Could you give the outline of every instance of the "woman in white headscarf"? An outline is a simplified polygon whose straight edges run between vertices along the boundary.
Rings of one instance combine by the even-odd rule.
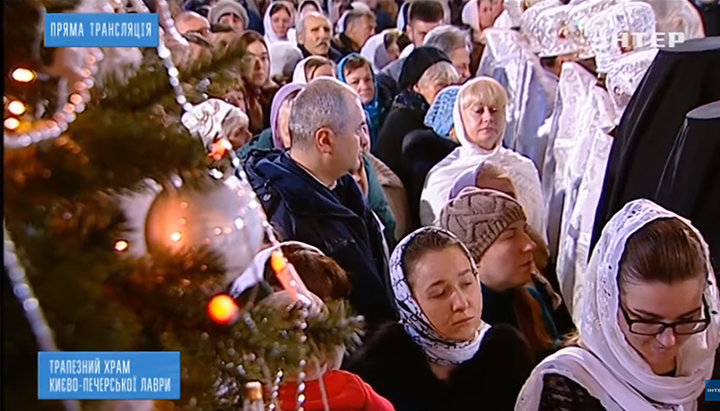
[[[494,79],[487,77],[479,77],[468,82],[460,89],[454,108],[454,134],[461,145],[432,168],[427,175],[421,197],[420,208],[420,218],[422,225],[432,225],[447,201],[450,191],[456,178],[468,170],[476,168],[482,161],[490,161],[504,168],[516,189],[518,202],[523,206],[529,224],[546,242],[546,231],[544,207],[538,171],[531,160],[501,145],[506,126],[505,113],[508,99],[504,88]]]
[[[482,320],[482,296],[477,268],[467,248],[452,233],[436,227],[424,227],[410,234],[395,248],[390,261],[390,277],[394,301],[399,313],[400,321],[387,324],[374,335],[350,361],[348,368],[362,377],[381,395],[390,400],[397,411],[438,410],[463,410],[483,408],[494,410],[511,410],[519,389],[532,366],[532,360],[528,345],[515,329],[506,325],[490,326]]]
[[[361,50],[361,55],[366,59],[371,62],[373,71],[377,73],[389,64],[399,58],[401,51],[397,40],[402,36],[402,32],[396,29],[388,29],[369,38]]]
[[[638,411],[675,410],[691,411],[697,409],[697,400],[704,391],[705,381],[711,378],[720,335],[720,301],[707,245],[699,231],[686,220],[646,199],[631,201],[608,222],[594,251],[584,278],[578,303],[579,337],[577,343],[550,356],[537,367],[523,388],[515,410],[561,409],[574,410],[627,410]]]
[[[280,41],[296,42],[296,31],[292,28],[295,18],[295,10],[292,3],[282,0],[276,0],[268,6],[264,15],[263,22],[266,43],[271,44]]]
[[[318,56],[309,56],[298,63],[295,67],[293,74],[292,83],[301,84],[306,84],[318,77],[322,77],[323,76],[337,78],[336,73],[336,66],[334,62],[324,57]]]

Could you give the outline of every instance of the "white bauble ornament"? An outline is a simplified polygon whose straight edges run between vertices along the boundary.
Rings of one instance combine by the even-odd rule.
[[[263,215],[261,207],[250,187],[233,175],[221,181],[213,181],[213,186],[206,190],[185,186],[181,184],[169,185],[159,194],[151,206],[146,219],[145,234],[148,252],[152,255],[157,254],[170,254],[187,251],[199,250],[205,247],[222,256],[224,260],[228,284],[240,275],[251,262],[261,245],[264,237]]]
[[[116,242],[116,251],[126,253],[131,256],[140,258],[147,253],[145,234],[146,219],[150,208],[158,194],[162,191],[162,187],[152,179],[145,179],[143,182],[143,187],[139,192],[117,195],[116,199],[126,218],[129,229],[125,234],[124,237]],[[118,243],[122,241],[126,242],[124,244]]]

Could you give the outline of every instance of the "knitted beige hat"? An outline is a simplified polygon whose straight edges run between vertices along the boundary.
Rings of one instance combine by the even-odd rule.
[[[456,235],[470,250],[475,258],[479,259],[507,227],[517,221],[525,221],[526,217],[521,205],[513,198],[496,190],[482,189],[475,187],[468,187],[463,189],[457,197],[446,204],[440,212],[439,225]]]
[[[209,9],[208,19],[211,24],[218,24],[222,16],[226,14],[234,14],[243,21],[244,27],[248,27],[249,23],[249,19],[247,11],[241,4],[234,0],[221,0]]]

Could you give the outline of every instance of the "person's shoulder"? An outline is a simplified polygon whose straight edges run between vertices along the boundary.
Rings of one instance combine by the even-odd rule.
[[[363,376],[362,370],[379,367],[386,368],[392,368],[399,362],[412,362],[417,359],[415,355],[419,349],[409,336],[405,331],[402,325],[396,322],[389,322],[382,325],[367,338],[359,349],[349,359],[346,369]],[[408,360],[408,357],[413,358]]]
[[[480,350],[485,351],[485,354],[492,355],[502,355],[506,356],[521,355],[532,355],[528,343],[520,332],[515,328],[506,324],[498,324],[490,328],[483,340]]]

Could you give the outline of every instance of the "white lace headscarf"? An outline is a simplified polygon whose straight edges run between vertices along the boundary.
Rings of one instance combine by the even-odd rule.
[[[390,259],[390,272],[394,301],[400,315],[400,323],[414,342],[421,347],[429,361],[442,365],[453,365],[460,364],[472,358],[477,352],[484,336],[491,327],[487,323],[482,322],[474,339],[464,342],[451,342],[438,335],[414,297],[403,266],[405,251],[409,243],[418,235],[433,231],[457,240],[458,245],[470,261],[473,271],[478,282],[477,269],[471,254],[465,246],[450,232],[437,227],[423,227],[406,236],[395,248]]]
[[[696,401],[703,391],[705,382],[712,374],[715,354],[720,338],[720,301],[715,277],[710,262],[708,246],[697,229],[686,220],[646,199],[631,201],[608,222],[592,255],[581,291],[582,320],[579,328],[581,341],[588,350],[576,347],[564,349],[544,360],[533,372],[521,392],[515,410],[537,410],[543,387],[543,375],[557,373],[573,380],[584,388],[608,410],[654,411],[672,406],[674,410],[695,411]],[[704,297],[710,308],[711,322],[707,329],[688,338],[678,353],[676,377],[657,375],[626,340],[618,321],[618,313],[620,294],[617,282],[620,261],[627,242],[630,236],[652,221],[663,218],[677,218],[684,222],[701,241],[705,256],[706,278]]]

